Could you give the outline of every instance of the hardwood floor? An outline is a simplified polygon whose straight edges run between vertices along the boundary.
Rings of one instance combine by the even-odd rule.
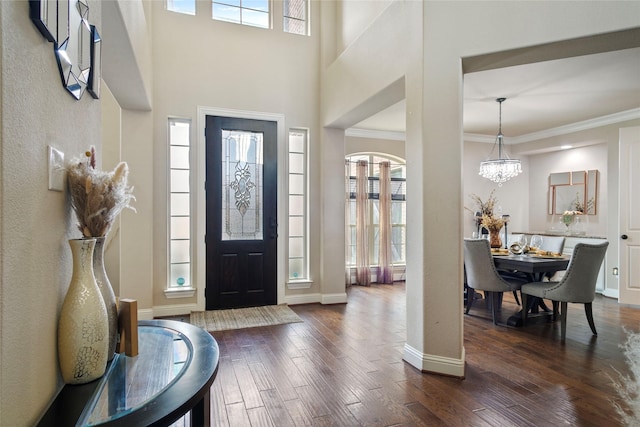
[[[582,305],[570,303],[566,344],[559,343],[559,323],[545,323],[519,328],[494,326],[482,302],[477,302],[469,315],[465,315],[466,376],[464,380],[420,372],[402,360],[406,331],[404,284],[349,288],[347,305],[300,305],[291,307],[305,322],[300,323],[213,333],[222,354],[218,375],[212,388],[211,399],[212,425],[231,426],[299,426],[303,425],[372,426],[600,426],[622,425],[611,401],[618,400],[610,377],[617,377],[614,369],[629,374],[620,345],[627,340],[622,326],[637,332],[640,321],[640,309],[619,305],[617,301],[598,296],[594,304],[594,320],[600,336],[592,337]],[[512,296],[505,295],[503,314],[510,314],[517,309]]]

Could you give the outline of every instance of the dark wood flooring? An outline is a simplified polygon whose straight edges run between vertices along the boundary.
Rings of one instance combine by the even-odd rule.
[[[406,336],[405,284],[367,286],[348,289],[348,305],[309,304],[290,307],[305,320],[300,323],[213,333],[222,351],[219,370],[211,392],[212,425],[227,426],[498,426],[606,426],[623,425],[612,403],[619,400],[612,382],[617,370],[625,374],[630,372],[620,346],[627,338],[623,326],[635,332],[640,325],[640,309],[620,305],[615,301],[598,295],[594,304],[594,317],[599,336],[591,335],[582,304],[569,304],[566,344],[559,343],[559,323],[542,323],[521,328],[494,326],[482,301],[477,301],[469,315],[465,315],[466,379],[459,379],[423,373],[401,360]],[[518,310],[511,295],[504,295],[503,317]]]

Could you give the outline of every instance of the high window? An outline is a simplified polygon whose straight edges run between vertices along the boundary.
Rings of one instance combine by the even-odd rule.
[[[186,288],[193,289],[191,254],[191,230],[192,226],[191,215],[190,178],[191,174],[190,167],[190,134],[191,124],[190,120],[170,118],[168,124],[169,130],[168,134],[169,138],[169,168],[170,172],[169,193],[168,258],[169,258],[168,291],[178,291]]]
[[[166,0],[166,6],[167,10],[174,12],[192,15],[195,15],[196,11],[196,0]]]
[[[283,0],[283,28],[285,32],[302,35],[309,35],[308,26],[308,0]]]
[[[390,173],[391,179],[391,205],[392,235],[391,239],[392,259],[393,266],[406,265],[406,165],[397,159],[370,154],[361,154],[347,157],[347,177],[348,183],[347,198],[349,218],[348,218],[350,237],[346,255],[346,264],[353,267],[356,263],[356,207],[356,165],[359,160],[364,160],[368,162],[369,171],[368,176],[368,193],[369,209],[368,226],[369,236],[368,241],[370,266],[377,266],[379,254],[379,217],[380,161],[391,161]]]
[[[307,130],[301,129],[290,129],[289,134],[289,162],[288,195],[289,199],[288,208],[288,228],[289,232],[288,243],[289,282],[308,280],[308,260],[307,223],[308,219],[307,212]]]
[[[270,28],[270,7],[269,0],[212,0],[212,19],[263,28]]]

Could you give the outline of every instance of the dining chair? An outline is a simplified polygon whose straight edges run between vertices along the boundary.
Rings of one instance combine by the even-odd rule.
[[[542,243],[540,247],[541,250],[548,251],[559,254],[562,254],[564,248],[565,242],[565,236],[543,236]],[[548,273],[544,275],[550,282],[557,273],[559,281],[564,273],[565,272],[557,272],[555,273]]]
[[[546,235],[542,237],[542,243],[540,247],[541,250],[548,251],[560,254],[562,254],[565,243],[565,236],[546,236]]]
[[[595,297],[595,290],[598,274],[608,246],[608,242],[597,244],[577,243],[574,249],[572,256],[565,274],[560,281],[542,282],[534,282],[522,285],[521,292],[523,303],[523,307],[527,307],[527,296],[549,299],[553,301],[553,314],[555,319],[558,314],[558,303],[560,303],[561,335],[561,341],[565,342],[567,307],[568,302],[584,304],[586,317],[593,335],[597,335],[592,313],[592,303]],[[527,324],[527,310],[522,310],[523,326]]]
[[[491,304],[493,324],[499,325],[497,313],[500,302],[500,297],[504,292],[517,291],[526,281],[518,279],[508,280],[501,277],[495,267],[491,253],[490,244],[488,240],[482,239],[468,239],[464,238],[464,260],[467,286],[473,290],[485,291],[487,302]],[[467,301],[465,314],[468,314],[475,298],[467,298]]]

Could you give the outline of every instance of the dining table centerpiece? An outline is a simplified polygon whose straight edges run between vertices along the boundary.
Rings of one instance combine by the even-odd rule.
[[[476,228],[476,233],[478,237],[481,235],[481,228],[489,229],[483,225],[485,215],[491,218],[494,218],[494,208],[497,201],[494,195],[495,190],[492,190],[485,202],[480,197],[475,194],[471,194],[469,197],[474,201],[476,205],[476,209],[472,209],[465,206],[465,209],[475,216],[474,217]]]
[[[491,215],[483,215],[481,225],[489,231],[489,239],[491,248],[502,248],[502,240],[501,242],[500,232],[505,223],[505,222],[502,218]]]

